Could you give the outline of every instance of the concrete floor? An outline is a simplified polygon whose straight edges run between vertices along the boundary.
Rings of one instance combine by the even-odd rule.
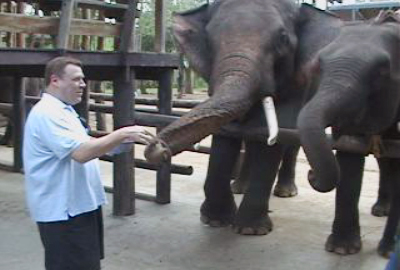
[[[234,234],[230,228],[212,228],[202,225],[199,219],[199,208],[203,198],[202,186],[205,176],[208,156],[194,153],[184,153],[174,158],[174,162],[184,164],[193,164],[195,171],[192,176],[184,176],[174,175],[172,179],[172,203],[168,205],[158,205],[151,202],[136,200],[136,215],[127,217],[115,217],[111,215],[112,197],[108,195],[110,203],[105,207],[105,238],[106,258],[102,261],[103,269],[110,270],[140,269],[187,270],[256,270],[260,269],[283,270],[295,269],[300,270],[383,270],[387,261],[376,254],[376,247],[382,233],[385,219],[371,216],[370,209],[376,198],[378,178],[377,167],[373,158],[368,158],[360,204],[360,216],[362,229],[363,249],[359,254],[348,256],[340,256],[324,251],[324,243],[330,231],[334,208],[334,192],[327,194],[319,194],[310,188],[305,178],[308,167],[303,155],[299,157],[296,180],[299,187],[299,195],[293,198],[287,199],[271,197],[271,217],[274,223],[274,229],[268,236],[243,236]],[[43,269],[43,251],[35,224],[30,219],[27,212],[24,198],[23,175],[0,171],[0,270],[36,270]],[[155,173],[137,169],[136,174],[136,191],[154,194]],[[101,163],[105,184],[110,185],[111,179],[111,164]],[[9,149],[1,149],[0,159],[8,155]],[[236,200],[240,202],[241,196],[237,195]]]

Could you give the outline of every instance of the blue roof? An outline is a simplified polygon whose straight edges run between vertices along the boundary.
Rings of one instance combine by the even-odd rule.
[[[400,2],[391,2],[386,2],[367,3],[351,4],[337,4],[328,7],[328,10],[332,11],[349,10],[369,9],[376,9],[391,8],[400,7]]]

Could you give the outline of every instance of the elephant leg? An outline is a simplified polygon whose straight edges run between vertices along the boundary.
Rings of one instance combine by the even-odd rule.
[[[249,179],[249,185],[244,196],[237,213],[234,224],[234,229],[236,233],[247,235],[263,235],[267,234],[272,230],[273,224],[268,214],[269,206],[269,199],[273,183],[277,173],[282,156],[282,145],[277,145],[270,147],[263,143],[246,141],[246,157],[248,160],[247,178]]]
[[[230,187],[230,182],[233,169],[241,148],[241,140],[215,135],[212,140],[211,150],[209,160],[208,171],[204,187],[205,195],[205,200],[202,205],[200,210],[201,214],[201,221],[213,227],[227,226],[233,223],[236,211],[236,206],[233,194]]]
[[[396,228],[397,228],[399,222],[400,212],[400,159],[389,159],[385,158],[380,161],[385,165],[384,169],[386,174],[390,174],[391,178],[388,184],[388,188],[390,189],[392,193],[390,197],[391,198],[389,203],[391,206],[388,213],[388,217],[384,231],[382,239],[380,241],[378,248],[378,252],[380,255],[388,258],[390,254],[394,249]],[[382,174],[382,166],[381,169]]]
[[[279,197],[292,197],[298,195],[297,187],[295,183],[295,172],[297,156],[300,148],[299,146],[285,146],[284,149],[283,156],[281,164],[279,171],[277,183],[275,186],[273,194]]]
[[[336,202],[335,217],[331,234],[328,238],[325,245],[325,249],[330,252],[334,252],[341,255],[345,255],[358,253],[361,249],[361,243],[358,206],[360,195],[365,158],[361,155],[337,151],[336,156],[340,167],[341,177],[336,190]]]
[[[235,166],[235,176],[234,180],[231,184],[231,188],[233,193],[238,194],[244,194],[248,187],[249,181],[248,177],[249,164],[249,160],[246,155],[245,146],[243,145],[237,162]]]
[[[377,158],[378,163],[380,172],[379,184],[378,197],[376,203],[372,206],[371,213],[373,215],[379,217],[387,216],[389,213],[391,196],[390,195],[390,187],[393,176],[392,173],[388,167],[390,167],[390,161],[387,159]]]

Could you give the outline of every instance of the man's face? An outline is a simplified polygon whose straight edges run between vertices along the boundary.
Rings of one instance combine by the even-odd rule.
[[[74,105],[81,102],[84,89],[86,87],[86,83],[84,81],[84,75],[81,67],[74,65],[70,64],[65,67],[63,76],[59,77],[55,75],[52,76],[52,82],[56,84],[59,94],[59,98],[64,102],[71,105]]]

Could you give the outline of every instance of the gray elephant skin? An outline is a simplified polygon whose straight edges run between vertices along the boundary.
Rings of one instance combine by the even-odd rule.
[[[332,153],[332,149],[324,144],[323,135],[324,127],[337,124],[333,121],[326,123],[311,113],[318,97],[323,96],[325,84],[332,84],[332,80],[324,79],[324,74],[336,74],[319,69],[325,61],[319,61],[325,54],[315,57],[317,53],[339,35],[342,24],[340,20],[326,13],[307,6],[297,7],[290,1],[252,1],[224,0],[188,12],[175,15],[174,31],[181,49],[187,55],[192,65],[209,83],[211,98],[171,125],[158,134],[159,141],[147,147],[145,153],[148,160],[158,162],[180,152],[208,135],[219,132],[213,136],[208,170],[205,186],[205,200],[201,207],[201,220],[211,226],[223,226],[232,224],[236,232],[242,234],[263,235],[272,230],[272,222],[268,215],[269,196],[285,147],[279,144],[267,146],[265,142],[255,141],[244,136],[249,164],[249,186],[237,210],[230,187],[230,177],[241,146],[241,138],[235,138],[220,130],[229,130],[238,126],[246,135],[252,127],[266,124],[260,100],[266,96],[273,96],[276,103],[279,126],[285,128],[296,128],[296,121],[300,110],[299,125],[302,143],[306,146],[306,153],[314,172],[313,187],[321,191],[331,191],[340,182],[355,183],[345,168],[339,173],[342,157],[353,156],[346,153],[338,154],[338,162]],[[329,250],[344,254],[356,253],[361,246],[357,210],[347,211],[347,200],[358,202],[358,198],[352,190],[341,189],[339,184],[338,192],[344,190],[346,194],[339,196],[333,232],[328,241]],[[359,108],[335,111],[331,113],[357,114],[360,125],[353,131],[360,133],[371,131],[378,133],[387,128],[394,120],[398,98],[395,92],[391,99],[394,106],[384,106],[377,126],[371,126],[373,115]],[[380,95],[372,96],[370,91],[364,89],[360,97],[346,93],[344,99],[362,100],[362,109],[369,97],[383,99]],[[308,136],[313,136],[324,151],[316,150]],[[340,123],[340,134],[347,134],[347,126]],[[328,160],[321,164],[317,159],[321,156]],[[391,239],[383,237],[383,242],[389,243]],[[341,93],[338,88],[331,93]],[[369,125],[362,125],[365,118]],[[338,102],[343,99],[333,97]],[[362,168],[357,173],[362,175]],[[338,75],[348,75],[344,72]],[[301,109],[307,100],[307,105]]]
[[[310,176],[311,184],[320,189],[328,190],[333,185],[337,185],[335,218],[332,229],[332,233],[328,238],[325,249],[341,254],[357,253],[361,248],[361,242],[358,207],[364,163],[364,155],[337,151],[335,157],[325,135],[324,129],[328,126],[332,127],[334,136],[349,135],[364,136],[368,139],[380,134],[383,138],[398,139],[397,123],[399,119],[400,91],[400,25],[391,12],[387,12],[369,23],[356,23],[343,26],[339,35],[332,43],[320,50],[311,65],[315,75],[313,81],[318,81],[318,87],[311,88],[310,99],[301,111],[298,118],[298,125],[301,143],[313,170]],[[400,196],[399,159],[380,158],[379,163],[382,176],[391,178],[386,180],[392,192],[389,213],[383,236],[378,247],[378,253],[386,257],[393,248],[395,230],[399,220]]]
[[[216,1],[211,5],[205,5],[197,9],[183,13],[174,15],[174,30],[177,41],[181,49],[187,56],[192,66],[209,84],[211,98],[163,130],[158,136],[165,148],[161,149],[151,145],[146,149],[146,157],[151,161],[158,161],[160,157],[178,153],[188,146],[217,131],[224,125],[232,121],[241,122],[255,114],[261,109],[261,99],[268,95],[284,100],[288,94],[278,89],[289,89],[286,85],[293,77],[297,42],[296,25],[300,17],[299,7],[291,1],[246,1],[231,0],[227,1]],[[207,178],[205,184],[205,200],[201,208],[201,220],[212,226],[222,226],[234,224],[237,232],[244,234],[267,234],[272,228],[272,223],[268,215],[269,181],[252,181],[238,211],[230,188],[230,177],[241,146],[241,138],[233,138],[226,136],[217,135],[213,137]],[[245,141],[247,152],[260,157],[259,164],[268,164],[267,179],[276,175],[276,163],[279,163],[281,146],[265,147],[264,143]],[[252,176],[265,175],[264,166],[253,166]],[[293,127],[295,124],[295,116],[287,118]]]

